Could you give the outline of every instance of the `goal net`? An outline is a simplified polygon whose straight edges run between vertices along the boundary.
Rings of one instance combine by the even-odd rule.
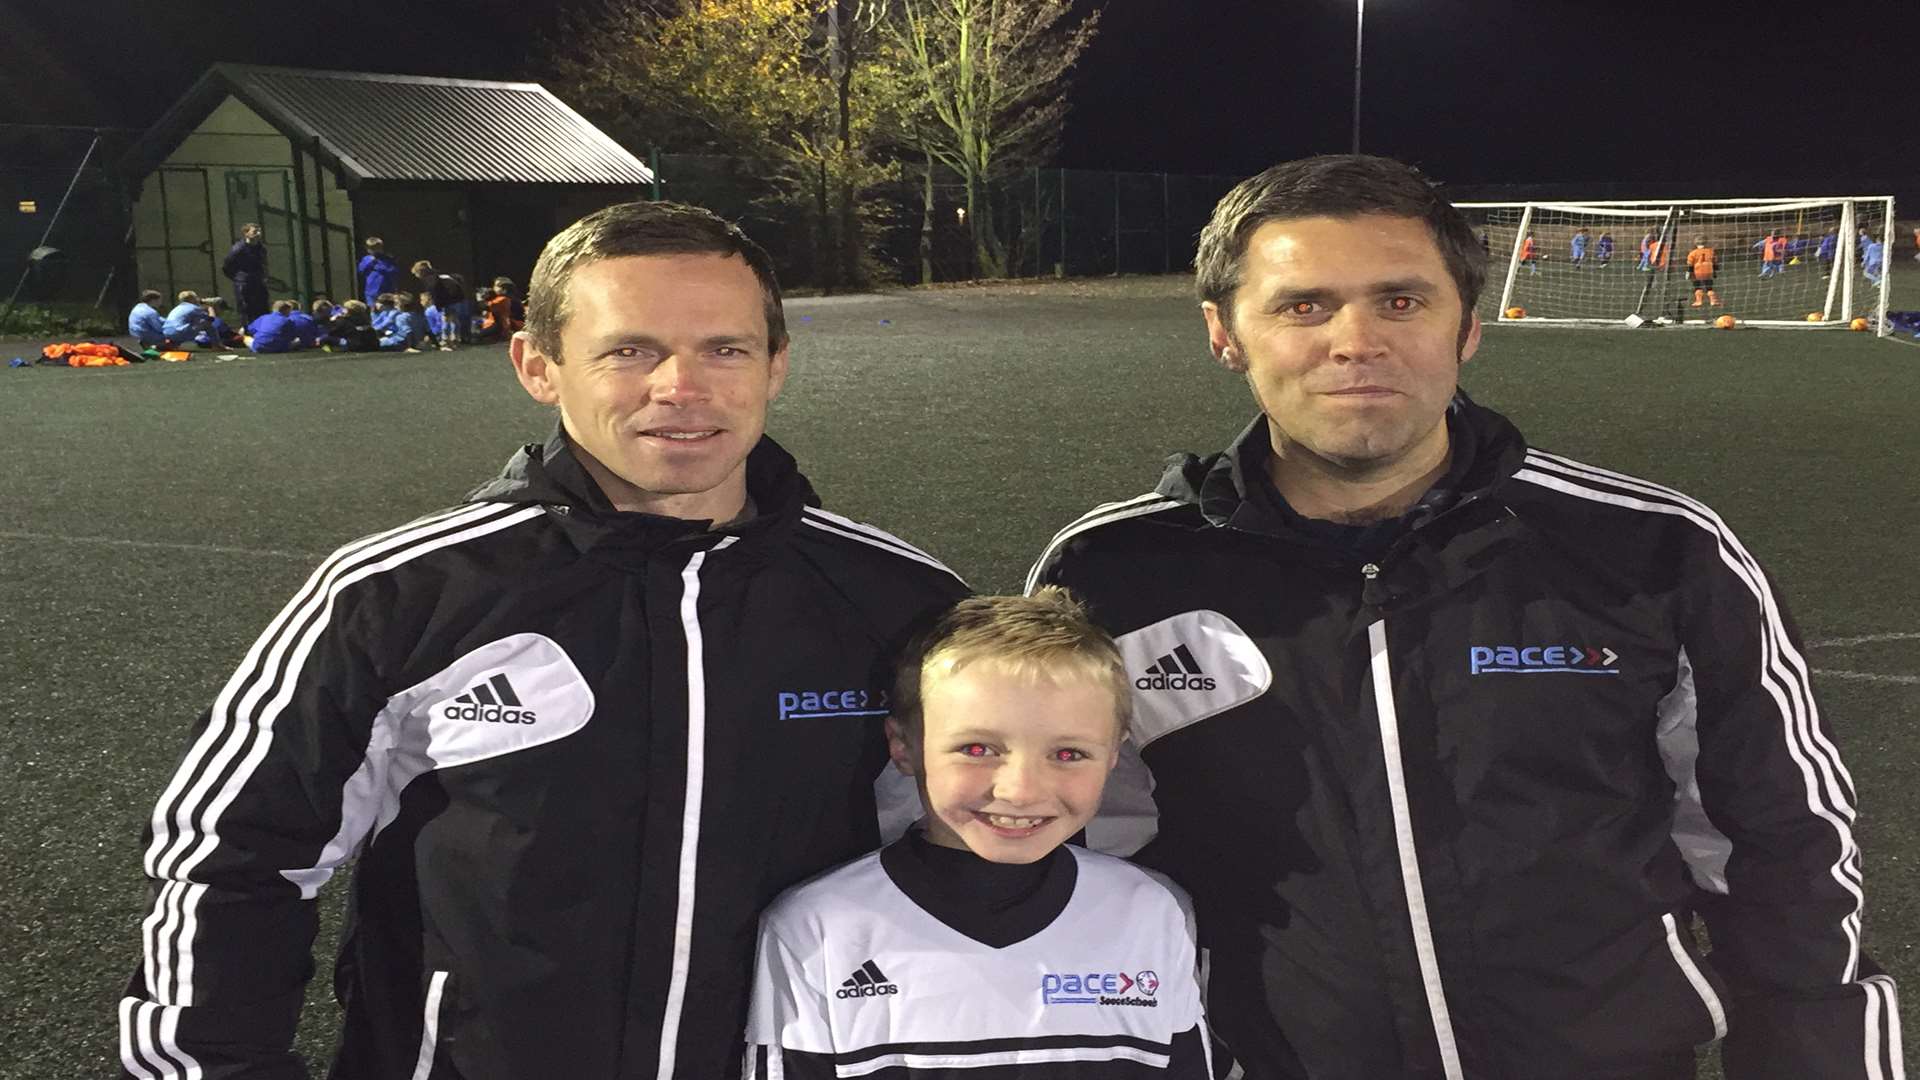
[[[1719,315],[1733,315],[1742,325],[1805,329],[1846,328],[1858,317],[1883,336],[1886,332],[1887,276],[1894,262],[1893,199],[1886,196],[1805,199],[1495,203],[1459,203],[1488,251],[1489,275],[1478,309],[1484,323],[1639,326],[1645,320],[1665,325],[1710,326]]]

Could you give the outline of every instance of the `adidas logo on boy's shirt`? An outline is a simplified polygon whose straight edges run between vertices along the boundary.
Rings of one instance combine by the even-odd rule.
[[[438,707],[446,719],[465,721],[514,724],[534,724],[537,720],[536,710],[524,708],[505,672],[501,672],[490,679],[475,685]]]
[[[1215,679],[1206,675],[1189,649],[1185,644],[1179,644],[1173,651],[1160,657],[1135,683],[1136,688],[1143,690],[1179,690],[1212,691],[1217,685]]]
[[[889,980],[870,958],[854,971],[853,975],[844,981],[835,993],[836,998],[846,999],[890,995],[899,993],[898,986]]]

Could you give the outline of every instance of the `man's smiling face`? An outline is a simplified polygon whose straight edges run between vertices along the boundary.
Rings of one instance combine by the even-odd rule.
[[[586,466],[616,507],[691,519],[727,520],[738,514],[745,501],[745,458],[764,433],[768,407],[784,384],[788,363],[787,349],[770,352],[762,286],[743,258],[713,254],[618,256],[582,265],[572,276],[560,358],[541,356],[524,335],[514,343],[515,363],[523,384],[536,400],[559,406],[566,433],[586,456]]]

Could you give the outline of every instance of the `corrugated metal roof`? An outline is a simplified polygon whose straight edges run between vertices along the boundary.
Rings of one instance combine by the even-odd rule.
[[[155,129],[156,142],[165,142],[169,119],[196,125],[225,93],[231,93],[291,137],[337,161],[353,181],[396,181],[637,185],[653,182],[649,168],[540,85],[353,72],[326,71],[217,63]]]

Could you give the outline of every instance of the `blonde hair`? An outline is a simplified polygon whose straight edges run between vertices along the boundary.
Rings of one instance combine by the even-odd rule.
[[[898,663],[891,707],[893,718],[912,740],[920,737],[927,689],[977,664],[1028,681],[1093,683],[1109,690],[1114,700],[1116,726],[1123,733],[1131,715],[1131,686],[1123,658],[1111,636],[1090,620],[1084,607],[1068,590],[1045,585],[1029,596],[980,596],[960,601],[909,642]]]

